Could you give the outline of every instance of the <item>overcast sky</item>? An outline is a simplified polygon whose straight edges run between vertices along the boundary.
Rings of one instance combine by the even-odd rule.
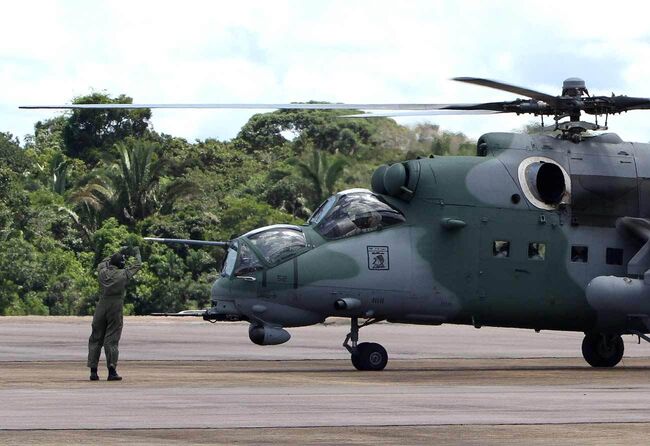
[[[40,2],[23,0],[3,3],[0,31],[0,129],[21,136],[32,132],[34,122],[57,115],[51,111],[18,111],[18,104],[64,103],[93,90],[129,95],[138,103],[221,102],[283,102],[317,100],[337,102],[426,102],[435,103],[513,100],[514,94],[449,81],[453,76],[477,76],[500,80],[558,95],[564,78],[575,76],[584,78],[591,93],[650,96],[650,7],[644,2],[431,1],[209,1],[60,1]],[[253,112],[196,110],[154,110],[153,123],[155,130],[190,139],[213,137],[231,139]],[[474,139],[488,131],[510,131],[531,121],[531,116],[455,116],[427,118],[449,130],[463,132]],[[610,119],[610,128],[627,140],[650,142],[650,112],[638,111]]]

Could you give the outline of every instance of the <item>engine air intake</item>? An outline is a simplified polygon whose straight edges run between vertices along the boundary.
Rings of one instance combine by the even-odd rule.
[[[518,169],[518,175],[521,188],[529,202],[540,209],[551,210],[556,209],[562,203],[568,203],[570,198],[571,184],[569,175],[561,165],[550,158],[540,157],[530,157],[521,162]]]

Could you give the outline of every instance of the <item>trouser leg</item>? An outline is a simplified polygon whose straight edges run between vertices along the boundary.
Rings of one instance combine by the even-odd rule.
[[[106,321],[104,308],[100,301],[96,308],[92,323],[92,331],[89,338],[87,366],[90,368],[97,368],[105,336],[106,328]]]
[[[104,339],[104,347],[107,363],[107,367],[116,369],[119,356],[119,349],[118,347],[123,325],[123,319],[122,306],[121,302],[116,302],[107,314],[107,324],[106,333]]]

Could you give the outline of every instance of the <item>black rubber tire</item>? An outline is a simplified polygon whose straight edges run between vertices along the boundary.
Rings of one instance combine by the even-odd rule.
[[[357,350],[357,353],[352,353],[351,356],[351,361],[354,367],[358,370],[364,370],[363,367],[363,365],[360,359],[360,356]]]
[[[616,366],[621,360],[624,354],[624,343],[621,335],[604,335],[600,333],[587,333],[582,344],[582,351],[584,359],[593,367],[602,368],[610,368]]]
[[[354,366],[357,370],[370,371],[381,371],[386,367],[388,360],[388,356],[384,347],[376,343],[362,343],[357,345],[357,353],[351,355],[351,359]]]

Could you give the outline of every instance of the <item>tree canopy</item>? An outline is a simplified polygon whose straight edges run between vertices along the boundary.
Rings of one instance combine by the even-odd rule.
[[[336,191],[354,187],[369,187],[371,174],[378,165],[431,154],[473,154],[474,144],[461,134],[447,132],[429,123],[406,128],[389,119],[356,119],[340,117],[355,111],[286,110],[254,115],[232,141],[209,139],[192,142],[153,131],[150,126],[151,110],[75,110],[35,124],[34,131],[22,144],[9,133],[0,133],[0,253],[0,315],[37,314],[63,314],[80,315],[93,313],[99,290],[94,270],[102,259],[124,245],[141,245],[145,264],[126,294],[126,312],[135,314],[207,307],[211,284],[218,276],[224,253],[220,247],[194,248],[141,243],[144,236],[217,240],[228,240],[256,227],[279,223],[303,223],[320,202]],[[100,103],[133,102],[129,96],[95,92],[72,99],[76,103]]]
[[[66,119],[62,130],[63,142],[68,156],[95,163],[101,155],[99,151],[110,149],[115,143],[128,137],[134,137],[138,138],[147,136],[149,132],[149,122],[152,112],[148,109],[106,109],[102,110],[90,109],[74,109]],[[88,95],[73,98],[73,104],[83,104],[100,103],[104,104],[119,103],[133,103],[132,98],[122,94],[112,99],[108,94],[95,92]]]

